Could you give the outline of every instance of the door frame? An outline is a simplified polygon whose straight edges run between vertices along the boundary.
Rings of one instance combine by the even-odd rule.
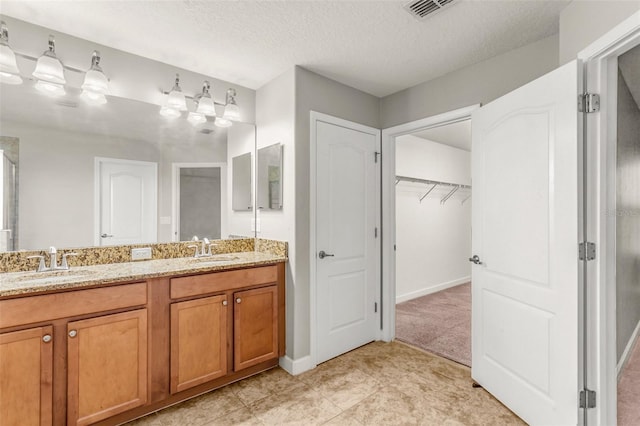
[[[382,130],[382,279],[382,300],[381,304],[382,320],[382,330],[381,339],[388,342],[392,341],[395,337],[396,265],[395,251],[396,237],[396,216],[395,174],[396,169],[395,160],[395,143],[397,137],[428,129],[471,119],[472,112],[481,107],[480,103],[399,125]]]
[[[317,159],[317,142],[316,133],[318,121],[370,134],[374,131],[378,136],[378,145],[380,149],[380,130],[326,114],[310,110],[310,138],[309,211],[309,260],[310,310],[310,365],[301,366],[301,372],[314,368],[317,364],[317,283],[316,276],[317,272],[316,263],[316,233],[317,219],[316,215],[317,203],[317,169],[316,165]],[[382,262],[381,255],[381,242],[383,237],[382,233],[383,227],[381,223],[381,209],[377,209],[376,223],[381,231],[380,238],[376,238],[376,244],[378,271],[376,279],[380,283]],[[381,188],[380,183],[381,167],[377,167],[376,172],[376,180],[378,184],[378,204],[381,199]],[[376,341],[381,339],[381,329],[376,330]],[[378,315],[379,317],[384,310],[380,309]],[[384,162],[384,156],[382,156],[382,165]],[[378,302],[382,302],[378,296]]]
[[[189,162],[187,163],[177,162],[172,164],[172,206],[171,241],[175,242],[180,241],[179,236],[180,211],[179,207],[180,203],[180,170],[184,168],[220,168],[220,177],[221,217],[221,239],[227,232],[227,181],[226,163],[210,162],[197,163]]]
[[[601,98],[600,113],[584,114],[585,156],[585,212],[587,220],[585,226],[585,241],[595,242],[597,250],[596,259],[586,263],[585,273],[588,284],[586,298],[586,334],[591,337],[587,340],[586,376],[589,387],[596,392],[596,408],[587,411],[587,423],[592,424],[615,424],[617,420],[617,381],[616,328],[616,287],[606,283],[615,283],[616,256],[615,252],[616,216],[609,213],[616,210],[616,202],[617,90],[608,90],[617,80],[617,56],[640,44],[640,11],[635,13],[579,53],[577,58],[584,63],[584,91],[599,94]]]
[[[153,227],[154,231],[152,244],[157,242],[158,234],[158,193],[159,187],[158,166],[157,162],[134,160],[122,159],[107,157],[94,157],[94,246],[101,246],[102,237],[100,237],[101,227],[101,165],[106,162],[117,163],[124,165],[139,165],[150,166],[154,169],[155,181],[155,190],[152,194],[152,204],[156,207],[153,211]]]

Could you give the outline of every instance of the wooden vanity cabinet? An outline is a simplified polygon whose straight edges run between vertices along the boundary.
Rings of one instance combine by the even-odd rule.
[[[147,400],[147,308],[132,311],[102,316],[67,323],[67,355],[68,359],[67,372],[68,382],[67,411],[68,425],[87,425],[145,404]]]
[[[228,303],[226,294],[208,297],[171,304],[171,393],[173,394],[226,375],[228,370],[227,365],[228,331],[227,333]]]
[[[45,326],[0,334],[0,426],[31,426],[52,425],[52,389],[53,366],[53,327]]]

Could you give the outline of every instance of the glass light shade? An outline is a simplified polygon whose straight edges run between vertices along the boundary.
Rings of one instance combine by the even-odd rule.
[[[239,107],[235,104],[230,103],[225,106],[225,109],[223,117],[224,119],[235,121],[239,121],[240,117]]]
[[[187,119],[189,122],[195,126],[203,123],[207,121],[205,115],[197,112],[190,112]]]
[[[63,66],[59,59],[55,55],[50,52],[45,52],[37,61],[36,67],[33,73],[34,77],[40,80],[61,85],[66,84],[66,81],[64,77],[64,71]]]
[[[215,105],[211,97],[206,97],[204,96],[199,99],[198,104],[196,111],[198,113],[203,114],[207,116],[216,116]]]
[[[36,89],[48,95],[53,96],[63,96],[66,92],[62,84],[53,83],[41,80],[38,80],[35,85]]]
[[[105,95],[104,94],[86,90],[83,90],[82,94],[81,95],[82,99],[86,102],[93,105],[101,105],[107,103],[107,100]]]
[[[98,70],[94,69],[90,69],[85,75],[84,83],[81,87],[84,91],[88,91],[103,95],[108,92],[108,80],[104,73]]]
[[[218,127],[225,128],[232,126],[232,122],[229,120],[225,118],[221,117],[217,117],[214,123],[214,125]]]
[[[181,112],[180,111],[173,108],[171,108],[167,106],[163,106],[160,110],[160,115],[161,115],[168,118],[175,118],[180,116]]]
[[[15,55],[11,48],[6,44],[0,44],[0,82],[11,84],[21,84],[22,82],[17,64]]]
[[[186,100],[184,94],[181,92],[176,90],[172,90],[169,94],[166,101],[166,107],[171,108],[178,111],[186,111],[187,109]]]

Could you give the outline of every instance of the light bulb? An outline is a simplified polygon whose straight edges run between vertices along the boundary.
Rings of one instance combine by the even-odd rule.
[[[180,116],[181,112],[173,108],[167,107],[168,106],[163,106],[160,110],[160,115],[161,115],[168,118],[175,118]]]
[[[214,125],[218,127],[225,128],[232,126],[232,122],[229,120],[225,118],[221,117],[217,117],[215,120]]]
[[[50,96],[63,96],[66,92],[62,84],[52,83],[47,81],[39,80],[35,83],[35,88],[41,92],[46,94]]]
[[[202,114],[197,112],[190,112],[187,119],[193,126],[198,125],[203,123],[207,121],[206,117]]]
[[[101,105],[107,103],[107,100],[105,95],[103,94],[85,90],[84,89],[81,95],[82,99],[89,104],[96,105]]]

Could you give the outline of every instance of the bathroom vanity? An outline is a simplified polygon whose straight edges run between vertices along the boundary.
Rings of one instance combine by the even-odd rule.
[[[285,256],[254,251],[227,254],[198,259],[182,258],[77,267],[67,272],[33,273],[8,273],[0,276],[0,425],[57,425],[118,424],[274,367],[285,350]]]

